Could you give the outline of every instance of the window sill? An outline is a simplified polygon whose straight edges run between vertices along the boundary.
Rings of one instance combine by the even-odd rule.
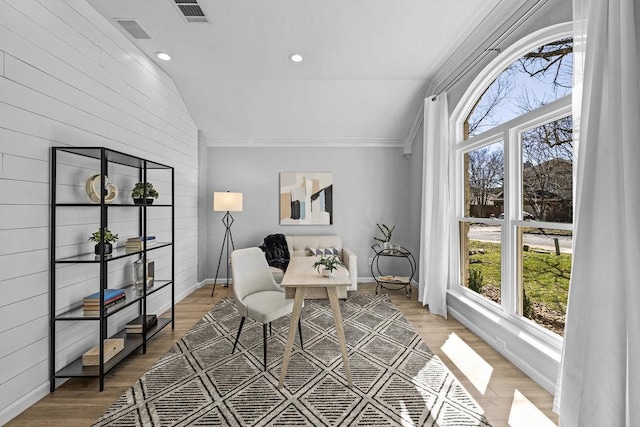
[[[463,289],[448,289],[448,295],[455,298],[461,303],[512,335],[517,338],[540,351],[548,357],[560,363],[563,343],[563,338],[517,315],[509,314],[505,313],[499,305],[490,301],[482,301],[480,297],[475,295],[470,291]],[[493,347],[496,343],[488,342]]]

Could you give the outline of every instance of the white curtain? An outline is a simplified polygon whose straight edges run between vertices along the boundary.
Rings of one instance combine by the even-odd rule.
[[[581,107],[578,113],[580,133],[577,152],[576,212],[574,226],[574,254],[559,387],[556,405],[560,409],[560,426],[640,426],[640,139],[640,80],[638,54],[639,5],[634,5],[634,0],[574,0],[574,19],[580,31],[587,17]]]
[[[420,268],[419,281],[419,301],[428,306],[431,313],[447,317],[447,305],[446,301],[449,263],[449,177],[449,159],[450,151],[448,133],[448,109],[446,92],[437,96],[425,98],[424,113],[424,134],[421,239],[419,264]]]

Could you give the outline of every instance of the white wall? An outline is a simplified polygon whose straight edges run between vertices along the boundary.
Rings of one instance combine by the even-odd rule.
[[[241,148],[210,147],[208,151],[208,186],[207,199],[201,201],[208,206],[208,250],[206,256],[201,262],[207,265],[206,277],[214,279],[225,229],[221,222],[222,213],[211,211],[213,191],[231,191],[244,192],[244,212],[233,213],[235,221],[232,227],[235,248],[260,245],[266,235],[273,233],[294,234],[334,234],[342,236],[344,245],[354,250],[358,257],[358,277],[370,280],[371,273],[367,258],[372,256],[373,237],[379,234],[375,223],[397,225],[392,241],[406,247],[416,254],[419,245],[414,227],[410,222],[410,195],[409,175],[410,161],[402,156],[402,147],[360,147],[326,148],[298,147]],[[279,226],[279,172],[302,172],[304,171],[333,172],[334,224],[325,226],[295,225]],[[220,275],[225,277],[224,260]]]
[[[117,30],[83,0],[0,0],[0,291],[0,425],[48,393],[49,336],[49,169],[50,147],[54,145],[104,146],[176,167],[176,296],[186,295],[196,283],[197,265],[198,149],[196,128],[172,80],[149,59],[140,52]],[[81,326],[72,323],[60,331],[58,360],[75,358],[87,349],[95,335],[86,331],[86,322]],[[67,217],[68,229],[87,227],[88,220],[80,210]],[[78,241],[66,242],[65,251],[78,252],[88,250],[83,234]],[[95,274],[86,267],[74,271],[78,282],[91,282]],[[160,295],[153,304],[158,311],[167,306],[168,300]],[[81,188],[86,176],[74,183]],[[128,197],[126,188],[119,197]]]

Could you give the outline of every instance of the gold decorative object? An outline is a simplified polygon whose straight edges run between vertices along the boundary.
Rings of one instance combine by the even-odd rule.
[[[86,185],[86,191],[89,197],[93,202],[100,203],[101,199],[101,194],[99,190],[100,185],[101,181],[101,174],[97,174],[92,176],[87,180]],[[118,194],[118,190],[116,186],[108,181],[108,177],[104,175],[105,185],[105,203],[109,203],[113,202],[116,198]]]

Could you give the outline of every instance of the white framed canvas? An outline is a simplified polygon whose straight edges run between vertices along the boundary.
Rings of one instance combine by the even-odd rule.
[[[333,178],[331,172],[280,172],[280,225],[328,225],[333,224]]]

